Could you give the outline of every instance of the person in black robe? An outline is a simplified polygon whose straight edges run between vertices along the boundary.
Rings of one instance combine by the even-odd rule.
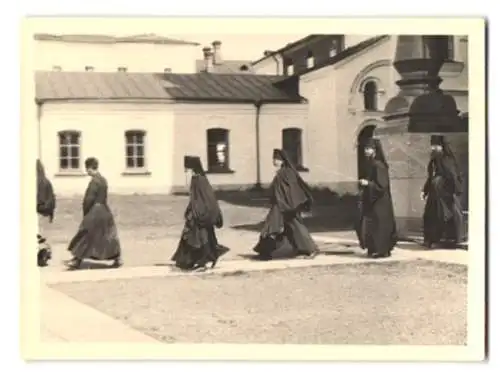
[[[462,192],[462,179],[456,159],[449,145],[443,136],[439,135],[431,135],[431,157],[427,169],[428,176],[423,188],[421,196],[426,202],[423,215],[424,233],[424,245],[431,250],[433,244],[445,240],[455,246],[462,241],[464,232],[464,222],[462,209],[459,198]]]
[[[294,249],[298,256],[313,258],[319,253],[318,248],[311,236],[304,223],[301,213],[310,211],[313,201],[311,190],[301,177],[283,150],[275,149],[273,153],[274,165],[279,168],[271,184],[270,193],[270,209],[261,230],[259,240],[254,249],[262,260],[271,260],[273,252],[282,247],[286,239]]]
[[[368,256],[372,258],[385,258],[391,256],[391,252],[396,244],[397,240],[396,225],[389,178],[389,168],[381,145],[379,139],[371,138],[364,147],[365,155],[367,162],[365,176],[359,180],[361,188],[360,197],[360,216],[356,231],[361,249],[367,249]]]
[[[38,158],[36,162],[37,184],[37,213],[42,216],[48,218],[51,224],[53,221],[56,205],[56,199],[52,184],[50,180],[46,176],[44,168],[40,160]],[[39,234],[37,234],[38,249],[37,258],[37,265],[41,267],[46,266],[52,255],[50,246],[45,238]]]
[[[189,202],[184,214],[185,223],[177,249],[171,259],[177,267],[183,270],[190,270],[203,271],[207,269],[207,264],[211,262],[211,268],[214,268],[221,254],[225,248],[219,245],[215,233],[215,227],[220,229],[223,225],[223,216],[213,189],[208,180],[203,169],[200,158],[196,156],[186,156],[184,160],[184,168],[192,172],[190,187]]]
[[[119,267],[122,265],[121,254],[121,247],[116,226],[113,215],[107,203],[108,189],[108,185],[106,179],[98,172],[98,159],[91,157],[85,160],[85,166],[88,174],[91,178],[84,196],[82,206],[83,214],[83,218],[76,234],[69,243],[68,249],[74,257],[68,264],[70,268],[75,269],[79,268],[84,259],[89,259],[99,261],[110,260],[114,260],[113,267]]]

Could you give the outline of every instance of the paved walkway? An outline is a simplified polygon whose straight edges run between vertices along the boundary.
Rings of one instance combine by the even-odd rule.
[[[156,343],[156,340],[141,333],[108,316],[57,291],[42,285],[41,290],[41,342],[131,342]]]
[[[390,260],[385,259],[377,260],[366,259],[364,254],[356,250],[357,240],[338,239],[316,234],[314,238],[319,242],[341,245],[345,247],[345,252],[319,255],[315,260],[299,259],[275,260],[264,262],[249,260],[220,260],[220,264],[214,270],[201,273],[186,273],[175,270],[171,265],[159,266],[143,266],[123,267],[119,269],[94,269],[75,271],[68,271],[62,266],[57,265],[41,271],[42,284],[41,293],[41,332],[42,342],[136,342],[157,343],[159,342],[123,324],[100,312],[48,287],[47,285],[66,282],[75,282],[138,278],[160,276],[174,276],[190,274],[232,274],[240,272],[294,268],[340,264],[379,263],[390,261],[407,261],[423,259],[468,265],[468,253],[464,250],[436,250],[428,251],[410,243],[400,243],[394,251]],[[251,238],[256,238],[254,233]]]

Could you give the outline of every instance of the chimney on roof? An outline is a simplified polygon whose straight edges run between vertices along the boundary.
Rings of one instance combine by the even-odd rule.
[[[222,64],[221,47],[221,41],[214,41],[213,43],[212,41],[213,51],[213,64],[216,65]]]
[[[211,48],[209,47],[205,47],[203,48],[204,64],[204,72],[211,72],[213,67],[212,56]]]

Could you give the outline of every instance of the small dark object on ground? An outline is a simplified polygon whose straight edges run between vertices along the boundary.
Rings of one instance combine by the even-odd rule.
[[[50,245],[46,242],[46,239],[39,235],[37,235],[38,243],[37,263],[38,267],[45,267],[48,265],[48,261],[52,258],[52,253]]]

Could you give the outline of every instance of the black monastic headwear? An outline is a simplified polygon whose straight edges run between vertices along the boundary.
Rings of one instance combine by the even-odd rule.
[[[187,169],[191,169],[194,173],[199,174],[204,174],[204,170],[203,169],[200,157],[196,156],[184,156],[184,167],[187,171]]]
[[[376,138],[372,138],[368,139],[365,145],[365,147],[369,147],[375,150],[375,159],[379,160],[380,161],[386,166],[388,166],[387,160],[384,153],[380,139]]]
[[[376,149],[377,145],[377,143],[378,139],[373,138],[369,138],[366,142],[364,146],[366,148],[371,148]]]
[[[273,156],[272,154],[273,159],[278,160],[284,160],[283,157],[282,151],[279,149],[274,149],[273,152]]]
[[[437,145],[444,146],[445,142],[444,137],[443,135],[431,135],[430,144],[433,145]]]

